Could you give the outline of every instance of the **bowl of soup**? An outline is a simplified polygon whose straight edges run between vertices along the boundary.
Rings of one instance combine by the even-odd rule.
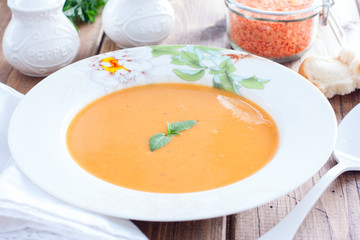
[[[330,104],[317,88],[295,72],[276,63],[238,51],[204,46],[180,45],[135,47],[106,53],[76,62],[54,73],[42,81],[27,94],[15,110],[9,126],[9,146],[17,164],[29,179],[47,192],[68,203],[103,214],[139,220],[168,221],[193,220],[221,216],[247,210],[275,199],[293,190],[310,178],[322,167],[331,154],[336,134],[336,119]]]

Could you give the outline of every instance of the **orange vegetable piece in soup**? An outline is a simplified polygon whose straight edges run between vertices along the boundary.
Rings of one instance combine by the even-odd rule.
[[[278,147],[279,137],[277,127],[272,118],[263,109],[246,99],[230,92],[210,87],[188,84],[155,84],[124,89],[107,95],[93,102],[80,111],[74,118],[70,124],[66,135],[68,148],[75,161],[84,169],[97,177],[113,184],[132,189],[151,192],[168,193],[181,193],[208,190],[234,183],[251,175],[265,166],[273,157]],[[167,122],[171,123],[186,120],[196,120],[197,124],[176,136],[172,136],[172,140],[166,145],[152,152],[150,151],[149,140],[154,134],[167,132]]]

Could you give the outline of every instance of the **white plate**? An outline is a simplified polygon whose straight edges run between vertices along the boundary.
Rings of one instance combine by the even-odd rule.
[[[335,141],[337,125],[335,116],[330,104],[318,89],[295,72],[283,66],[267,60],[242,54],[236,51],[197,46],[155,46],[128,49],[107,53],[82,60],[60,70],[43,80],[26,95],[14,112],[9,129],[9,145],[16,162],[20,168],[30,180],[49,193],[62,200],[85,209],[109,215],[131,219],[157,221],[176,221],[209,218],[231,214],[253,208],[275,199],[297,188],[316,173],[324,164],[331,154]],[[65,134],[68,125],[74,115],[88,103],[112,91],[137,85],[161,82],[182,82],[222,87],[233,90],[258,104],[271,114],[278,125],[280,133],[280,146],[273,160],[261,170],[246,179],[224,187],[201,192],[177,194],[165,194],[142,192],[113,185],[97,178],[86,172],[73,161],[66,147]],[[227,81],[229,75],[232,81]]]

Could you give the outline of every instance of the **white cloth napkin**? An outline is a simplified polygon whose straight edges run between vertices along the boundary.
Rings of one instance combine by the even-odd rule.
[[[10,118],[13,111],[23,95],[11,88],[1,83],[0,84],[0,240],[7,240],[95,240],[113,240],[118,239],[140,240],[148,238],[129,220],[105,216],[87,211],[70,205],[59,200],[51,196],[36,186],[23,175],[12,158],[7,143],[7,130]]]

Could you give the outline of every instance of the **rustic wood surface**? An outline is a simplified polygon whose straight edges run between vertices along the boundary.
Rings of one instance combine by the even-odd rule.
[[[233,215],[204,220],[180,222],[151,222],[133,221],[151,240],[167,240],[175,239],[179,240],[224,239],[238,240],[243,239],[256,239],[269,230],[286,215],[320,178],[326,172],[337,163],[331,156],[330,159],[316,175],[294,191],[276,200],[259,207]],[[360,173],[354,172],[349,172],[343,174],[327,189],[306,218],[296,234],[295,239],[360,239]],[[193,44],[229,48],[229,44],[226,34],[226,8],[223,0],[169,0],[175,9],[176,19],[176,28],[162,44]],[[79,27],[81,46],[76,59],[77,60],[108,51],[119,49],[103,32],[100,17],[92,24],[84,24]],[[346,41],[360,44],[360,0],[344,0],[336,2],[332,9],[333,14],[343,28],[348,37]],[[320,26],[314,43],[311,49],[300,59],[284,65],[296,71],[305,57],[312,55],[336,56],[340,48],[339,44],[331,28],[328,24],[326,27]],[[4,58],[1,48],[0,53],[0,81],[25,94],[39,82],[44,79],[25,76],[9,65]],[[360,91],[358,90],[345,96],[336,96],[330,100],[339,122],[360,100]],[[0,39],[2,39],[6,27],[11,18],[11,12],[7,6],[6,0],[0,0]],[[294,91],[294,89],[287,89],[287,91]]]

